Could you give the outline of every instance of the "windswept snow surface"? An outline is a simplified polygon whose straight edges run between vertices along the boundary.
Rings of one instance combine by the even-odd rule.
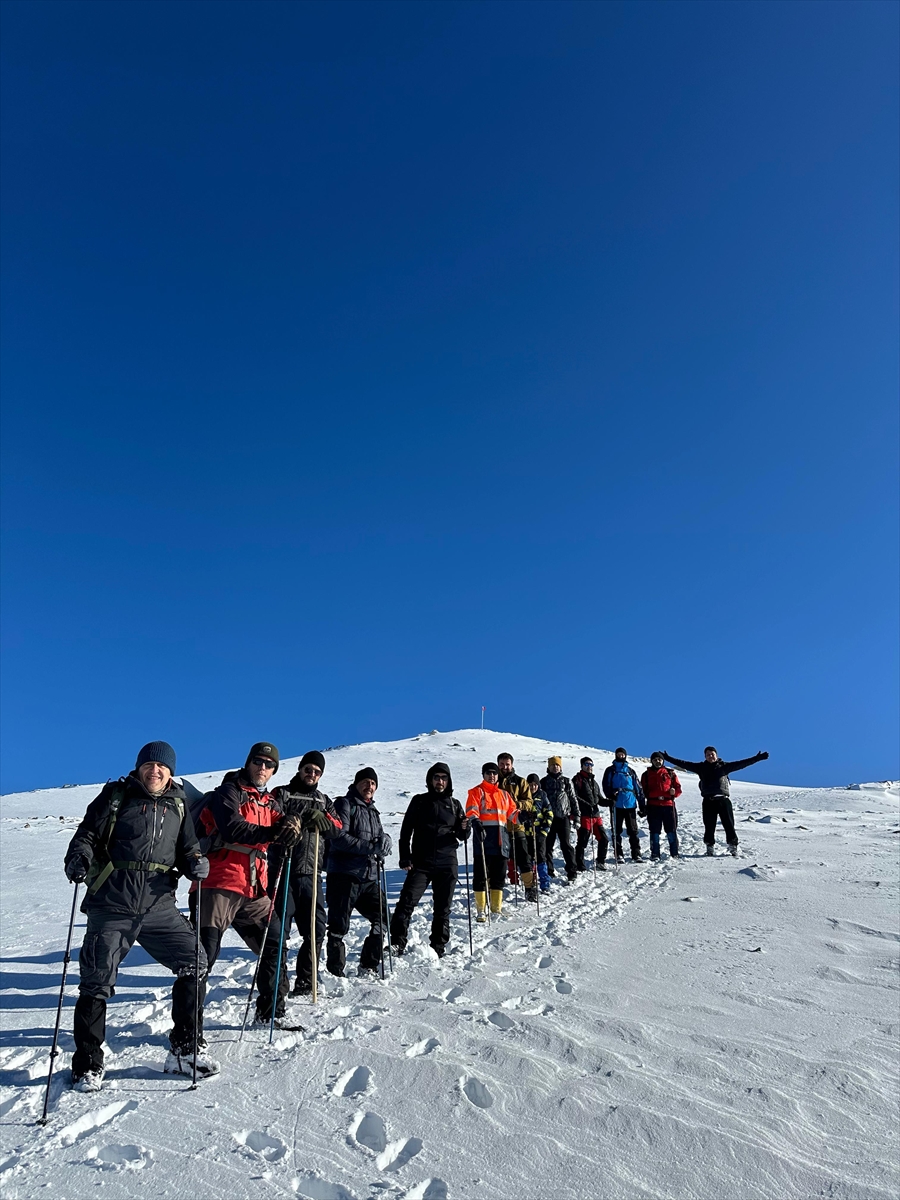
[[[67,989],[60,1060],[46,1129],[38,1125],[71,895],[60,865],[67,842],[96,785],[12,795],[2,799],[3,1032],[0,1044],[0,1182],[5,1200],[48,1195],[73,1200],[104,1186],[104,1196],[305,1197],[309,1200],[520,1200],[623,1197],[896,1199],[898,1192],[898,948],[898,785],[869,783],[856,789],[791,789],[732,782],[742,856],[704,857],[696,780],[687,775],[681,805],[682,860],[628,865],[567,888],[557,884],[539,910],[507,900],[508,919],[475,930],[475,954],[469,956],[464,883],[455,902],[452,949],[440,963],[428,946],[429,894],[413,921],[410,949],[384,983],[355,978],[363,922],[354,918],[346,980],[323,975],[319,1005],[291,1005],[306,1032],[268,1036],[255,1028],[239,1044],[238,1029],[253,962],[240,940],[229,933],[211,982],[207,1028],[223,1073],[191,1093],[188,1081],[162,1075],[172,977],[136,948],[128,958],[109,1012],[107,1077],[99,1096],[67,1090],[77,962]],[[561,752],[569,775],[587,749],[601,771],[609,752],[486,731],[465,730],[331,750],[323,787],[339,795],[360,765],[375,765],[381,782],[376,801],[392,834],[431,762],[448,761],[458,798],[479,781],[481,763],[510,748],[520,772],[544,771],[548,754]],[[395,858],[387,876],[392,904],[403,881]],[[202,789],[219,783],[219,772],[191,778]],[[275,782],[290,779],[298,759],[285,761]]]

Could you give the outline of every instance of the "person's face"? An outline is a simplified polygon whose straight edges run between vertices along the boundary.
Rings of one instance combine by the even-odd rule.
[[[581,763],[582,770],[585,774],[589,775],[593,774],[594,764],[589,760]]]
[[[705,751],[705,757],[706,761],[712,763],[718,760],[718,756],[717,751],[713,749],[709,749]]]
[[[300,770],[300,776],[306,786],[314,786],[322,776],[322,771],[316,764],[308,763],[303,766]]]
[[[278,764],[274,760],[261,756],[255,756],[247,763],[246,773],[252,785],[258,789],[264,788],[277,769]]]
[[[446,789],[449,783],[448,776],[442,772],[435,772],[431,778],[433,790],[438,793],[443,793]]]
[[[513,760],[511,757],[503,755],[498,758],[498,767],[499,765],[501,775],[506,775],[512,772],[513,766]]]
[[[143,763],[138,770],[139,777],[146,790],[152,795],[160,795],[165,791],[172,777],[172,773],[166,765],[156,762]]]
[[[553,763],[548,765],[548,770],[551,775],[557,775],[561,773],[561,767],[558,763]]]
[[[540,789],[540,781],[531,781],[528,785],[530,789],[532,797],[536,797]]]
[[[662,757],[658,755],[652,755],[651,758],[651,764],[653,768],[658,769],[662,768],[664,761]]]
[[[626,753],[622,751],[617,751],[615,755],[616,760],[622,762],[626,761],[627,757]]]
[[[499,777],[497,771],[486,771],[483,776],[484,780],[496,785]]]
[[[356,785],[356,790],[363,799],[370,802],[373,798],[377,789],[377,785],[374,780],[366,778],[359,781]]]

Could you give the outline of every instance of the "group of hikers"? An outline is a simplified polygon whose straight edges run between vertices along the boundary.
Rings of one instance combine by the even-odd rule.
[[[358,974],[374,976],[383,960],[384,934],[398,956],[406,950],[412,914],[430,885],[434,899],[430,946],[442,958],[450,940],[450,910],[458,878],[460,844],[466,847],[466,884],[471,839],[476,924],[503,917],[504,885],[522,886],[526,901],[537,902],[557,875],[554,851],[558,843],[567,885],[587,870],[606,870],[611,839],[616,863],[623,858],[622,837],[627,832],[632,862],[642,860],[636,820],[647,818],[651,861],[661,858],[660,833],[666,832],[670,857],[679,857],[676,766],[699,775],[707,855],[713,855],[717,822],[721,820],[729,850],[736,855],[738,843],[729,793],[729,774],[768,757],[767,753],[727,763],[709,746],[702,762],[688,762],[656,751],[639,779],[621,746],[598,782],[589,755],[571,779],[562,773],[562,758],[550,756],[545,777],[517,775],[511,753],[483,765],[481,782],[469,790],[464,808],[454,796],[449,766],[439,761],[427,770],[424,792],[411,798],[399,832],[399,868],[407,873],[390,921],[383,865],[394,849],[374,802],[379,780],[373,767],[360,768],[345,795],[334,801],[318,787],[327,763],[321,751],[306,752],[288,784],[268,787],[281,762],[276,746],[264,741],[252,745],[242,769],[227,773],[218,787],[204,795],[176,777],[176,754],[166,741],[145,744],[130,775],[107,784],[89,806],[67,850],[64,869],[70,882],[88,885],[82,909],[87,916],[74,1021],[73,1087],[85,1092],[99,1091],[103,1077],[107,1002],[114,992],[119,965],[135,942],[176,975],[172,999],[173,1026],[164,1071],[197,1076],[218,1074],[202,1029],[207,978],[219,956],[223,934],[231,927],[258,957],[256,1022],[292,1029],[286,999],[312,994],[324,943],[326,970],[339,977],[346,971],[346,938],[354,910],[371,926],[360,951]],[[293,923],[301,935],[292,987],[287,971],[287,940]],[[190,922],[175,905],[179,876],[188,878]],[[603,809],[610,809],[610,836],[604,826]],[[593,843],[590,867],[584,856]]]

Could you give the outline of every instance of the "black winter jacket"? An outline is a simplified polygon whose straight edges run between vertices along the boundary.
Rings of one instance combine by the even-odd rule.
[[[342,831],[328,840],[325,861],[325,871],[347,874],[363,881],[377,880],[378,869],[374,853],[374,841],[383,834],[380,816],[373,802],[366,802],[356,790],[355,786],[351,786],[347,795],[334,801],[335,810],[342,825]]]
[[[713,762],[691,762],[667,756],[665,760],[683,769],[699,776],[699,786],[701,794],[704,798],[711,798],[715,796],[730,797],[730,786],[729,773],[743,769],[767,758],[768,754],[759,754],[746,759],[729,762],[718,759]]]
[[[200,848],[181,785],[173,781],[162,796],[150,796],[135,772],[115,782],[109,782],[90,804],[69,845],[65,863],[82,854],[90,864],[96,858],[98,867],[107,861],[152,863],[172,867],[171,871],[142,870],[125,867],[116,868],[94,894],[87,896],[81,908],[85,912],[105,911],[133,915],[144,914],[161,901],[171,901],[177,884],[177,872],[185,873],[189,859],[200,855]],[[125,790],[107,846],[111,802],[116,789]]]
[[[572,782],[577,799],[581,817],[599,817],[601,807],[608,807],[608,802],[604,797],[599,782],[595,776],[579,771],[573,778]]]
[[[399,843],[399,864],[402,870],[412,866],[425,870],[456,869],[458,865],[457,852],[459,843],[470,835],[462,806],[452,795],[452,779],[443,793],[431,791],[431,777],[436,768],[440,768],[449,776],[449,768],[444,764],[436,764],[427,772],[426,781],[429,791],[412,797],[402,822]]]
[[[315,836],[313,831],[304,830],[300,841],[292,851],[291,878],[302,875],[311,876],[315,869],[321,871],[324,867],[326,843],[340,832],[341,822],[331,798],[316,788],[309,790],[303,782],[296,777],[287,785],[277,787],[273,792],[274,800],[286,815],[298,815],[303,819],[314,807],[323,811],[331,818],[332,828],[320,835],[318,861],[314,867]],[[279,843],[271,843],[268,852],[270,880],[276,878],[284,853],[284,847]]]
[[[549,801],[555,818],[578,819],[579,815],[579,806],[571,781],[562,774],[554,775],[549,774],[541,780],[541,786]]]

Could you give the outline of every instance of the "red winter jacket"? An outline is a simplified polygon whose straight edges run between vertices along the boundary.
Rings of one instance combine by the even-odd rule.
[[[268,881],[266,848],[276,835],[283,813],[273,802],[267,791],[260,792],[246,780],[241,770],[227,773],[221,785],[206,797],[207,803],[200,815],[200,824],[207,836],[218,834],[215,846],[208,854],[210,870],[203,887],[228,890],[250,898],[258,898],[265,894]]]
[[[674,806],[674,800],[682,794],[682,789],[676,773],[667,767],[657,768],[650,767],[644,772],[641,778],[641,784],[644,794],[646,803],[661,806]]]

